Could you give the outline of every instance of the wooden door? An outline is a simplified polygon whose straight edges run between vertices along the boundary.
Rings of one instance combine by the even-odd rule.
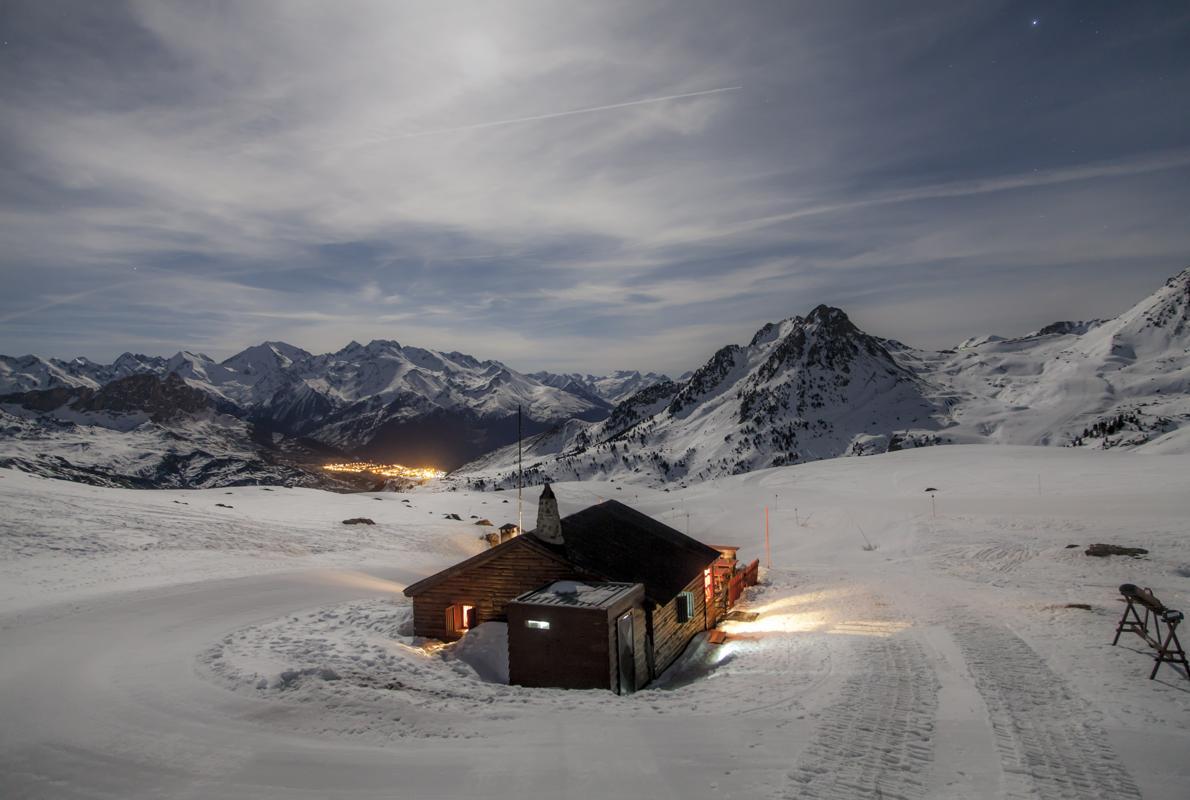
[[[628,611],[617,619],[618,664],[618,685],[617,690],[619,694],[630,694],[636,689],[634,632],[632,611]]]

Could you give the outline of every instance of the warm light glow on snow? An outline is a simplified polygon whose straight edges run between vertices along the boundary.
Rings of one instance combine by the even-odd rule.
[[[395,641],[389,643],[390,646],[402,652],[406,652],[426,657],[434,656],[440,651],[449,646],[450,643],[434,640],[426,640],[417,646]]]
[[[763,615],[770,614],[775,611],[787,609],[834,598],[842,594],[841,590],[825,590],[791,595],[777,599],[765,604],[750,606],[747,610]]]
[[[357,571],[335,570],[322,570],[312,573],[315,580],[324,583],[351,587],[372,591],[402,595],[405,585]]]
[[[843,634],[884,637],[890,636],[911,626],[908,621],[878,620],[847,620],[835,624],[826,632],[834,634]]]
[[[886,637],[910,627],[910,622],[898,620],[844,620],[833,623],[824,612],[808,611],[797,613],[769,613],[752,622],[732,621],[723,623],[720,627],[731,636],[746,636],[750,634],[823,632],[833,634]]]
[[[720,627],[731,636],[748,637],[753,634],[790,633],[804,633],[813,632],[865,636],[890,636],[911,626],[910,622],[898,620],[862,619],[840,619],[838,613],[830,613],[829,608],[856,602],[856,597],[848,598],[849,592],[834,589],[788,595],[745,609],[761,615],[752,622],[736,621],[724,622]]]
[[[359,473],[368,473],[383,477],[405,478],[413,480],[426,481],[440,478],[445,475],[445,471],[430,467],[409,467],[399,464],[381,464],[370,462],[344,462],[324,465],[323,469],[332,472]]]
[[[723,623],[720,627],[730,635],[786,632],[807,632],[821,629],[826,622],[824,615],[817,612],[806,612],[802,613],[776,614],[765,615],[752,622],[732,621]]]

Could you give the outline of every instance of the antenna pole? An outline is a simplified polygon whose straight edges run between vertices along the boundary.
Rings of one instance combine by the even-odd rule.
[[[523,472],[522,449],[522,412],[521,407],[518,403],[517,425],[518,435],[518,492],[517,496],[518,526],[518,535],[523,532],[523,508],[522,504]]]

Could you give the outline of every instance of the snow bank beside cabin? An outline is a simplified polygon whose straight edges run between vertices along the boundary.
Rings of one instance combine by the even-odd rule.
[[[470,666],[481,679],[488,682],[509,684],[508,629],[507,623],[491,621],[482,624],[469,631],[456,643],[450,647],[450,656]]]

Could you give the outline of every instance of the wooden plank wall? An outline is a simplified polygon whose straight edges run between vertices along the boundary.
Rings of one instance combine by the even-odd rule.
[[[663,672],[682,652],[693,636],[707,627],[708,611],[706,607],[703,576],[701,573],[685,587],[684,591],[692,593],[694,597],[694,609],[691,618],[684,624],[677,623],[677,596],[666,605],[653,609],[654,656],[655,677]]]
[[[509,608],[509,675],[511,683],[531,687],[550,687],[572,689],[614,689],[615,675],[609,676],[607,666],[609,661],[607,629],[609,624],[605,609],[589,609],[559,606],[532,606],[517,604]],[[549,630],[527,628],[526,619],[539,619],[550,622]]]
[[[459,638],[458,634],[448,631],[444,613],[451,604],[460,603],[476,606],[476,625],[493,620],[504,620],[506,604],[520,594],[559,580],[581,580],[585,577],[569,567],[528,546],[508,545],[502,554],[471,569],[451,576],[414,597],[413,602],[415,635],[450,641]]]

